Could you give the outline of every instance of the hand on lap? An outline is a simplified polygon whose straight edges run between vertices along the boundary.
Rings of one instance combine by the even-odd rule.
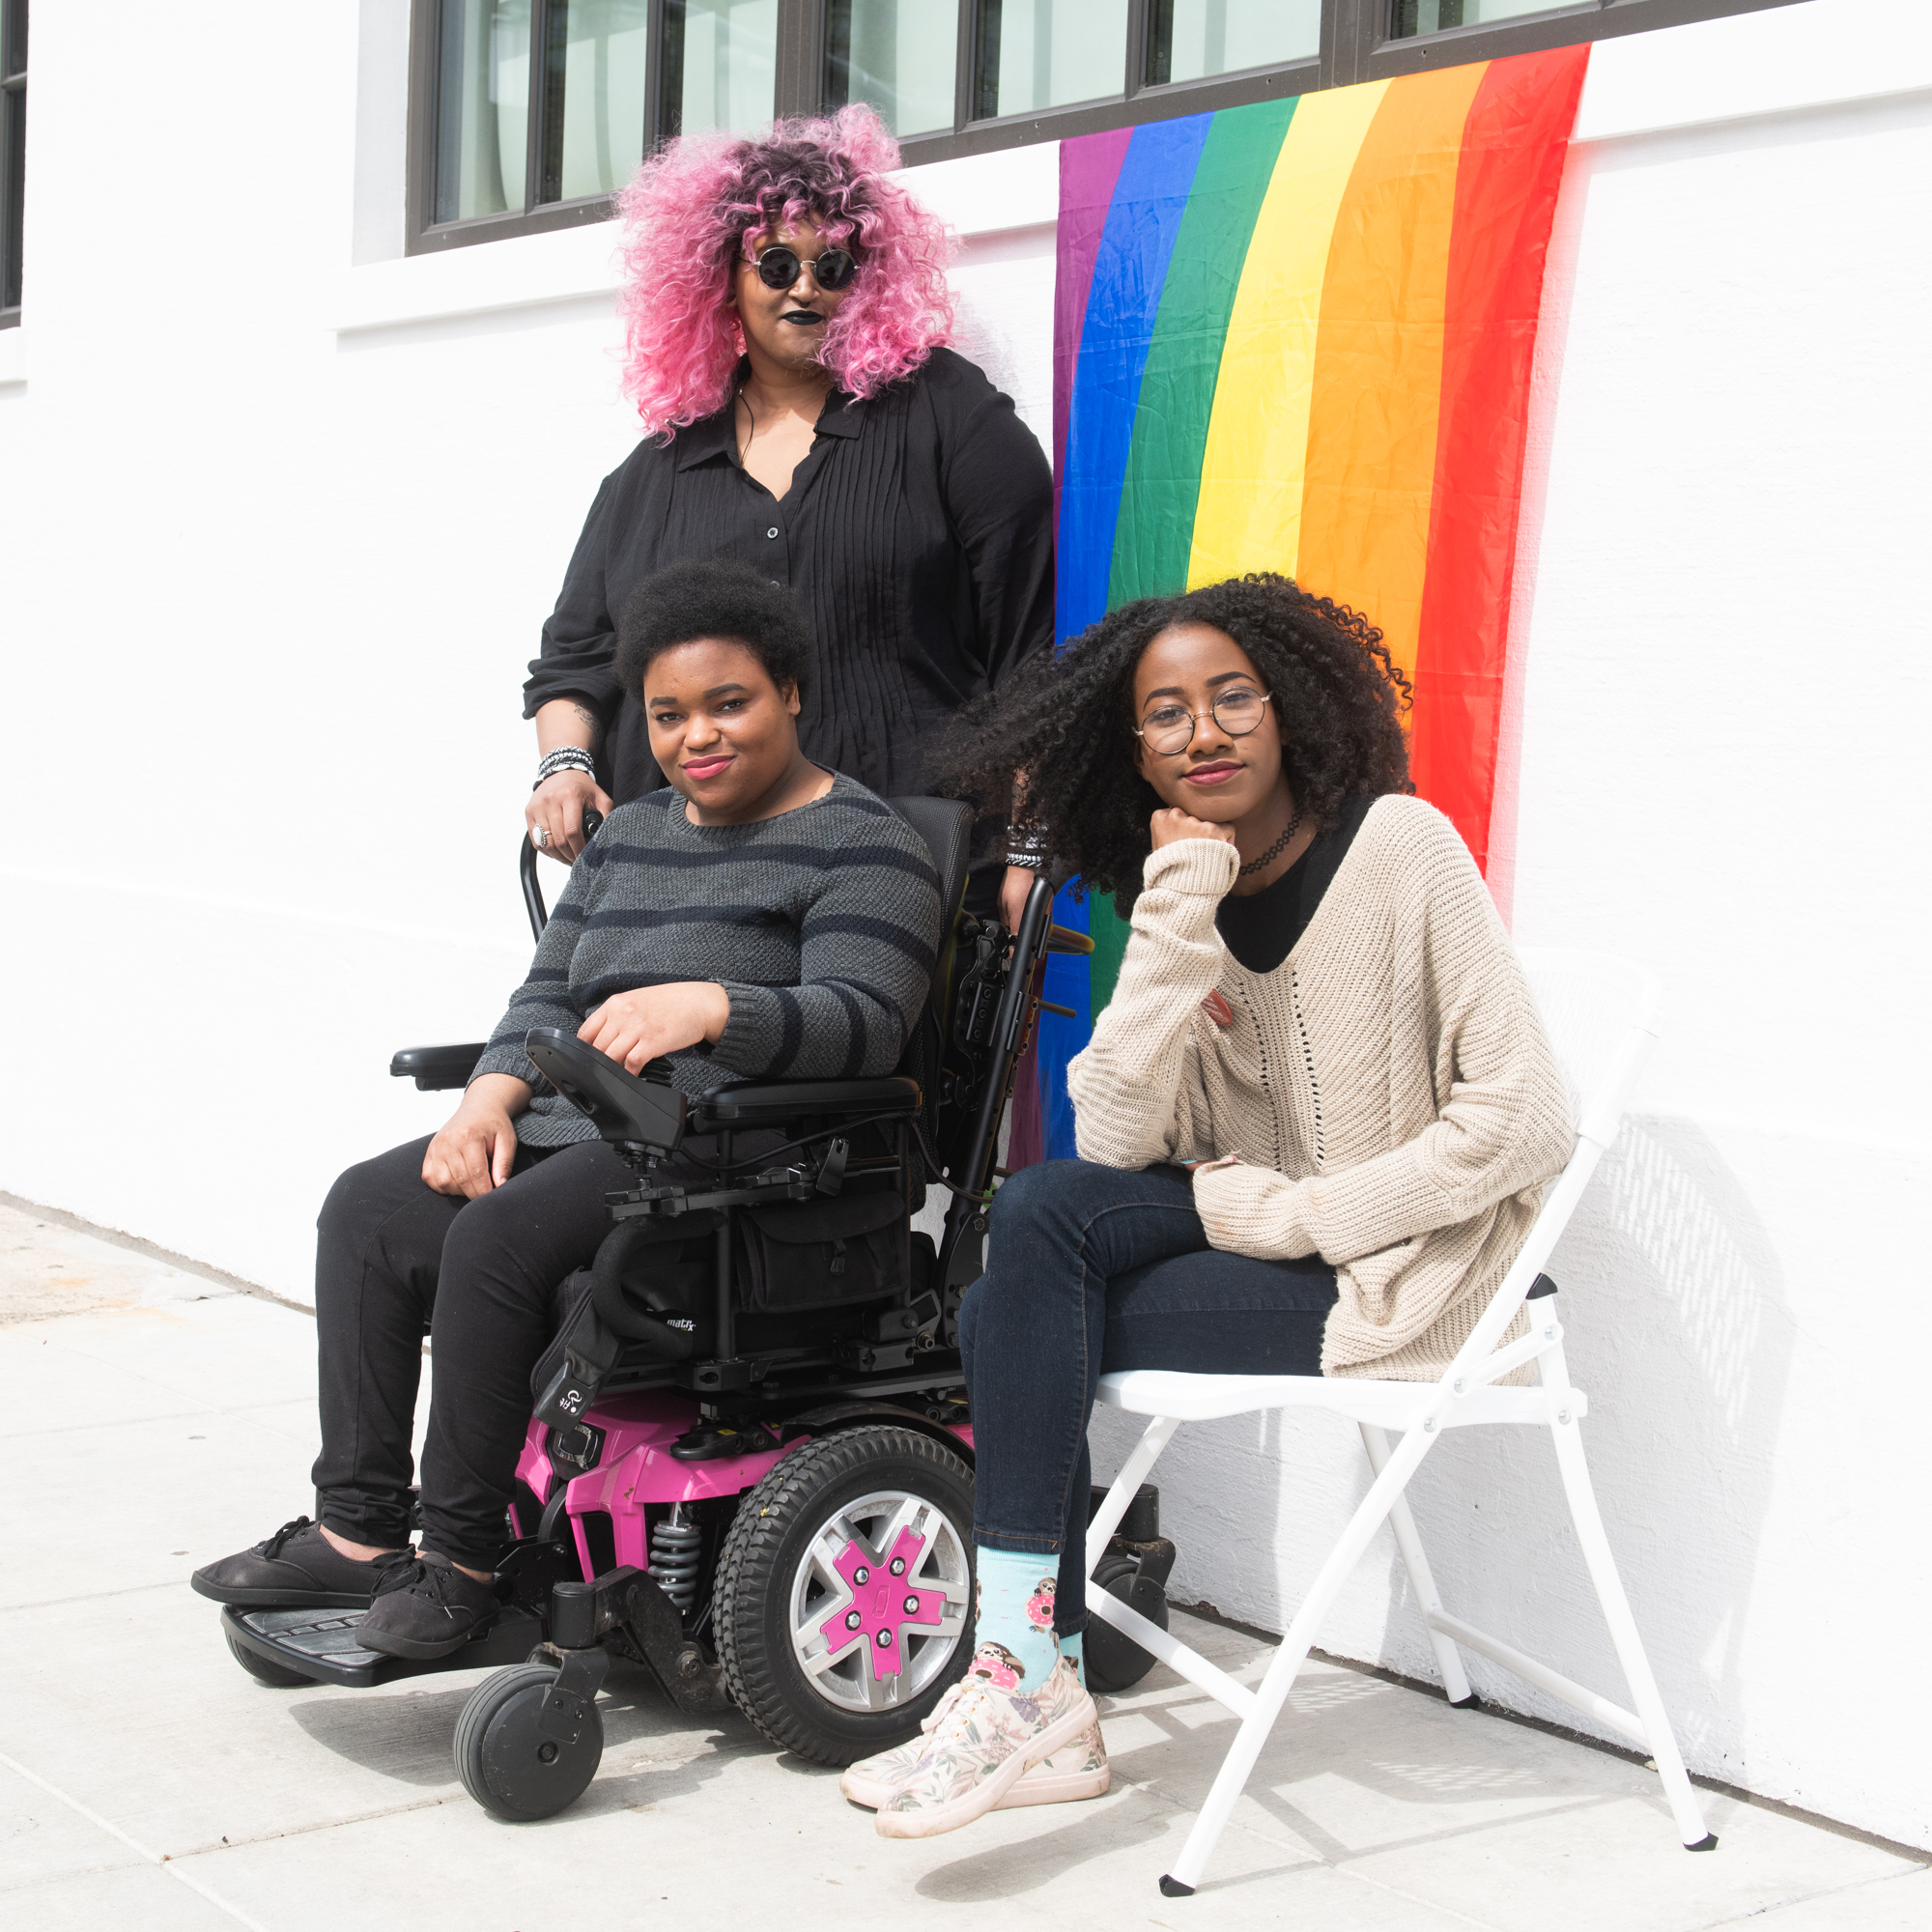
[[[512,1119],[513,1108],[527,1104],[530,1090],[526,1083],[503,1074],[486,1074],[471,1082],[455,1113],[429,1144],[422,1170],[423,1181],[436,1191],[471,1200],[503,1184],[510,1177],[519,1139]]]

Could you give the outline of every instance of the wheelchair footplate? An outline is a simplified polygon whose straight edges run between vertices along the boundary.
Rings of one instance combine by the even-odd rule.
[[[533,1610],[519,1605],[505,1605],[489,1626],[450,1654],[436,1660],[411,1661],[362,1648],[355,1639],[362,1610],[222,1607],[221,1617],[227,1640],[269,1665],[320,1683],[368,1688],[399,1677],[523,1662],[546,1635],[543,1619]]]

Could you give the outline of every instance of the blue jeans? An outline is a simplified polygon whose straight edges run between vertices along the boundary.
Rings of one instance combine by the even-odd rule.
[[[982,1548],[1057,1556],[1056,1627],[1065,1634],[1086,1626],[1084,1552],[1091,1478],[1086,1433],[1101,1373],[1153,1368],[1193,1373],[1319,1375],[1322,1323],[1337,1295],[1334,1270],[1318,1258],[1279,1263],[1213,1250],[1194,1206],[1190,1176],[1170,1165],[1134,1173],[1078,1160],[1055,1160],[1023,1171],[1004,1183],[992,1204],[987,1270],[964,1296],[959,1326],[977,1449],[975,1537]]]

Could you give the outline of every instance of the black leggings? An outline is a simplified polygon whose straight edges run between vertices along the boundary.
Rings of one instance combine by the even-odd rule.
[[[322,1450],[313,1471],[322,1521],[352,1541],[394,1548],[408,1541],[413,1421],[425,1333],[430,1334],[435,1367],[432,1406],[422,1466],[424,1547],[470,1568],[490,1568],[505,1537],[504,1518],[531,1408],[529,1377],[553,1331],[554,1292],[568,1273],[589,1264],[610,1226],[603,1194],[631,1184],[627,1166],[602,1140],[548,1150],[520,1147],[511,1179],[471,1202],[437,1193],[421,1180],[426,1137],[351,1168],[337,1179],[320,1215],[316,1279]]]

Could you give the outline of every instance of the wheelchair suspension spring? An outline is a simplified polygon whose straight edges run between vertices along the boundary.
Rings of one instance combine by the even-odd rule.
[[[684,1520],[683,1504],[675,1504],[668,1519],[657,1524],[652,1530],[649,1546],[649,1572],[681,1616],[689,1615],[696,1602],[700,1563],[701,1529]]]

